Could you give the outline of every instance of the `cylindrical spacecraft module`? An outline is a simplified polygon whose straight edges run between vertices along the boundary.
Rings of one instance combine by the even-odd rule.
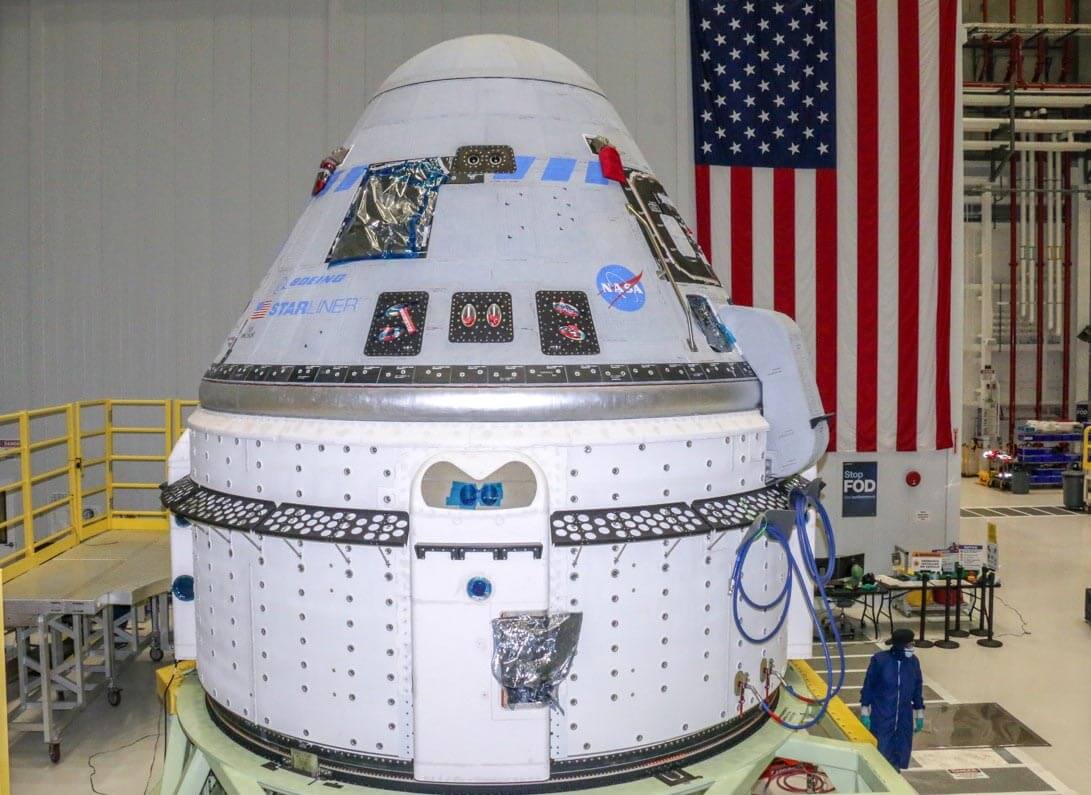
[[[293,750],[314,755],[324,774],[396,788],[572,788],[645,774],[659,764],[714,753],[752,732],[763,720],[758,683],[785,666],[787,629],[774,612],[743,605],[735,617],[730,596],[733,558],[755,516],[781,508],[827,444],[821,408],[790,320],[732,306],[720,279],[601,88],[573,62],[546,46],[507,36],[472,36],[442,43],[408,60],[382,84],[343,146],[323,160],[314,196],[201,383],[200,406],[189,419],[189,474],[163,490],[175,518],[175,573],[193,576],[195,658],[210,712],[222,729],[252,750],[280,759]],[[776,594],[790,575],[785,552],[767,539],[752,546],[744,584],[750,594]]]

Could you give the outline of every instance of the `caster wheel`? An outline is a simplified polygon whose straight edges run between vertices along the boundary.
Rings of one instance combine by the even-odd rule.
[[[113,688],[107,691],[107,701],[110,706],[115,707],[119,705],[121,701],[121,689]]]
[[[49,746],[48,753],[51,763],[56,764],[61,760],[60,743],[51,743]]]
[[[164,657],[164,651],[160,648],[152,648],[149,653],[150,659],[154,662],[160,662]]]

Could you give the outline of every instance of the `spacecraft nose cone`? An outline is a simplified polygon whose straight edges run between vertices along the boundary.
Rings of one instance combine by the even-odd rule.
[[[715,326],[714,312],[728,297],[689,226],[599,86],[573,61],[545,45],[507,35],[475,35],[447,41],[421,52],[392,73],[341,147],[322,162],[309,205],[206,376],[200,394],[202,407],[228,412],[332,419],[542,421],[600,418],[615,420],[757,408],[761,390],[752,371]]]
[[[379,94],[401,87],[428,82],[466,78],[515,78],[539,80],[576,86],[602,94],[602,90],[586,72],[570,59],[553,49],[537,42],[509,35],[483,34],[462,37],[443,42],[425,50],[407,61],[390,75],[379,89]]]

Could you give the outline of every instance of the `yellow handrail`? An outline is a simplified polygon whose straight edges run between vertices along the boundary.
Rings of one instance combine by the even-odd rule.
[[[26,411],[28,418],[33,419],[49,416],[59,415],[68,411],[68,407],[72,404],[64,404],[56,406],[48,407]]]
[[[17,459],[17,475],[0,484],[0,508],[7,509],[9,494],[16,495],[20,513],[10,516],[0,511],[0,535],[15,535],[17,549],[0,557],[0,627],[3,623],[3,584],[104,531],[115,529],[167,531],[167,512],[162,509],[126,509],[114,503],[118,492],[158,491],[160,482],[166,477],[167,462],[172,448],[185,429],[185,411],[197,405],[195,400],[98,399],[0,414],[0,429],[9,436],[0,441],[0,460]],[[162,453],[119,453],[114,445],[117,435],[129,437],[162,436]],[[11,795],[7,720],[0,720],[0,795]],[[133,419],[115,425],[115,413],[138,407],[162,408],[162,415],[149,424]],[[142,466],[140,479],[114,477],[116,464]],[[101,496],[104,509],[100,516],[83,516],[89,498]],[[99,427],[84,428],[84,412],[102,413]],[[66,493],[34,494],[53,490],[48,484],[64,480]],[[48,525],[67,510],[66,526],[54,530]],[[0,687],[0,715],[7,715],[6,692]],[[86,481],[89,469],[102,476],[99,484]],[[56,417],[64,417],[64,434],[56,435]],[[0,656],[0,683],[6,681],[4,654]],[[101,448],[84,455],[93,440],[102,439]],[[13,428],[18,437],[10,439]]]
[[[60,467],[41,473],[34,475],[31,480],[31,484],[34,485],[53,479],[69,472],[71,467],[66,464]]]
[[[176,400],[173,402],[172,421],[172,437],[175,441],[181,436],[185,429],[185,419],[182,413],[187,409],[195,408],[199,402],[195,400]]]
[[[184,430],[186,412],[197,405],[196,401],[175,399],[115,399],[103,398],[0,414],[0,430],[7,428],[17,431],[17,437],[0,448],[0,458],[18,461],[17,475],[0,484],[0,501],[13,494],[20,513],[0,517],[0,534],[13,537],[17,549],[0,557],[4,579],[10,580],[83,541],[111,529],[167,530],[167,514],[162,508],[124,507],[134,493],[156,493],[165,476],[170,452]],[[119,438],[162,437],[162,452],[126,452],[118,446]],[[103,508],[98,515],[84,515],[86,510],[97,496]],[[161,414],[149,422],[147,409],[161,408]],[[64,432],[58,434],[56,417],[64,417]],[[119,478],[117,465],[138,468],[124,470]],[[63,528],[57,518],[67,514]]]
[[[28,412],[23,412],[18,421],[20,447],[22,451],[20,458],[21,504],[23,521],[24,549],[31,562],[31,566],[38,565],[37,554],[33,542],[34,534],[33,492],[31,480],[31,458],[29,448],[29,438],[30,434],[29,425],[30,418]]]
[[[0,690],[0,715],[5,716],[0,722],[0,795],[10,795],[10,773],[8,723],[6,717],[8,715],[7,688],[3,686]],[[5,578],[3,569],[0,569],[0,626],[3,626],[3,583]],[[0,681],[7,682],[6,669],[6,654],[0,654]]]

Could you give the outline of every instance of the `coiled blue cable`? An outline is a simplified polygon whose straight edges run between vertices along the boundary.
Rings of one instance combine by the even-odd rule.
[[[789,542],[790,527],[786,532],[767,520],[759,532],[749,535],[737,550],[731,578],[733,618],[739,634],[749,642],[760,645],[770,640],[780,632],[790,612],[793,587],[797,575],[801,583],[805,581],[801,568],[791,550]],[[795,512],[795,525],[799,530],[799,545],[804,568],[817,589],[822,606],[828,616],[834,616],[825,590],[832,577],[836,558],[836,542],[828,514],[820,500],[799,490],[792,490],[788,500]],[[743,574],[751,547],[762,535],[777,543],[784,553],[789,565],[781,591],[767,602],[759,602],[748,594],[743,583]],[[785,682],[784,687],[792,695],[817,704],[818,712],[800,724],[789,722],[775,715],[763,699],[758,702],[764,711],[787,728],[802,730],[816,725],[825,715],[830,702],[841,691],[845,676],[845,661],[844,650],[836,622],[831,620],[830,625],[839,660],[839,671],[836,684],[829,640],[814,607],[813,600],[807,597],[805,604],[818,634],[826,668],[826,695],[816,701],[804,699]],[[773,629],[760,636],[753,636],[743,627],[739,610],[739,600],[761,613],[780,606],[780,613]],[[807,512],[813,506],[824,531],[829,561],[824,571],[820,571],[806,532]]]

